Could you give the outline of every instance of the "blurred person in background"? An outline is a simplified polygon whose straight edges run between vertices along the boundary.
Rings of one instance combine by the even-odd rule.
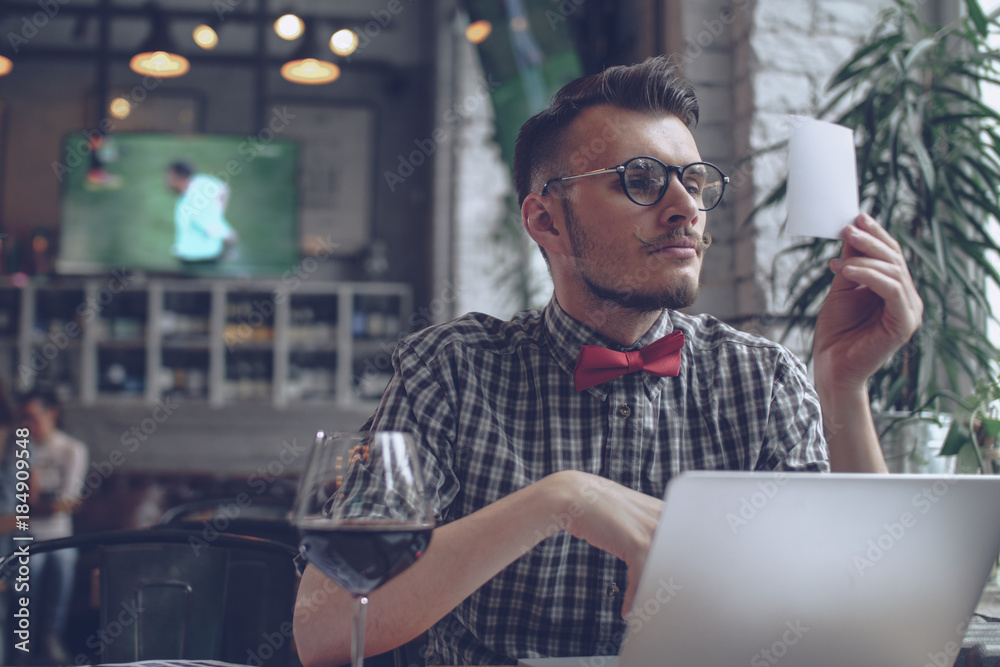
[[[79,505],[88,461],[86,445],[58,429],[60,406],[54,392],[36,389],[22,395],[19,401],[22,424],[28,431],[32,445],[29,531],[36,541],[67,537],[73,534],[72,513]],[[70,658],[62,642],[70,604],[77,559],[77,550],[64,549],[31,556],[31,598],[34,611],[33,633],[40,639],[40,664],[57,665],[69,664]]]
[[[16,522],[15,514],[16,498],[15,462],[14,441],[18,421],[16,412],[7,392],[4,382],[0,378],[0,556],[7,555],[13,551],[13,533]],[[10,588],[5,581],[0,581],[0,627],[7,628],[9,608],[8,599]],[[10,664],[7,658],[7,638],[6,633],[0,641],[0,664]]]

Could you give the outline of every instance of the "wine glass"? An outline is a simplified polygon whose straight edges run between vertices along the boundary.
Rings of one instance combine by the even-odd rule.
[[[319,431],[298,487],[291,518],[301,535],[301,550],[307,560],[353,596],[352,666],[359,667],[363,665],[365,612],[368,601],[367,595],[416,561],[427,548],[434,525],[434,518],[424,489],[419,460],[410,434],[390,431],[331,433]]]

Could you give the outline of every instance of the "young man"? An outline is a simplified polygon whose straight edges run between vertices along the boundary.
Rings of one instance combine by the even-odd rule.
[[[689,129],[698,119],[697,99],[664,58],[617,68],[568,84],[547,109],[524,124],[516,148],[515,175],[525,229],[546,255],[553,277],[555,295],[545,310],[520,313],[508,322],[472,314],[405,339],[394,354],[395,375],[367,428],[409,430],[417,436],[439,525],[423,558],[370,597],[366,652],[382,652],[428,630],[428,664],[502,664],[523,657],[616,653],[670,477],[686,469],[885,471],[868,406],[865,381],[916,331],[922,308],[897,245],[871,218],[862,215],[845,233],[843,254],[831,265],[837,275],[815,331],[816,392],[808,383],[803,365],[778,344],[733,330],[713,318],[675,312],[695,301],[705,248],[708,210],[717,204],[725,178],[702,161]],[[344,663],[349,657],[350,598],[310,566],[302,577],[296,619],[297,646],[306,665]],[[609,348],[627,354],[615,355],[586,346]]]
[[[185,162],[174,162],[168,166],[166,177],[168,188],[181,195],[175,207],[175,241],[172,253],[181,261],[187,263],[215,263],[234,247],[238,239],[236,233],[224,217],[229,198],[230,188],[218,178],[205,174],[194,174],[192,166]]]

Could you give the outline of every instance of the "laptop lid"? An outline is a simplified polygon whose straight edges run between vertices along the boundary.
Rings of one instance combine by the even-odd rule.
[[[877,475],[689,472],[672,479],[633,608],[618,666],[643,667],[656,664],[721,666],[842,667],[850,664],[909,667],[952,665],[958,653],[964,631],[1000,549],[1000,476]]]

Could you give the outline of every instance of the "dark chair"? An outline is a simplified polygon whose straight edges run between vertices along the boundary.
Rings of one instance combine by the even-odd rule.
[[[297,531],[288,520],[289,506],[283,502],[264,498],[256,499],[252,505],[241,504],[237,497],[198,500],[173,507],[164,512],[159,521],[159,526],[228,533],[264,538],[283,543],[297,549],[300,537]]]
[[[81,562],[95,565],[99,607],[99,625],[83,644],[95,652],[87,658],[97,664],[158,659],[199,659],[275,667],[299,664],[290,650],[293,609],[297,577],[293,560],[298,551],[289,545],[254,537],[226,534],[206,534],[203,530],[156,529],[83,534],[61,539],[29,543],[29,554],[72,548],[81,550]],[[15,577],[20,560],[14,553],[0,560],[0,577]]]
[[[286,519],[291,509],[290,502],[267,497],[251,498],[245,493],[240,496],[231,496],[201,499],[180,504],[167,509],[160,518],[159,524],[171,524],[177,521],[197,519],[220,514],[227,515],[231,518]]]

